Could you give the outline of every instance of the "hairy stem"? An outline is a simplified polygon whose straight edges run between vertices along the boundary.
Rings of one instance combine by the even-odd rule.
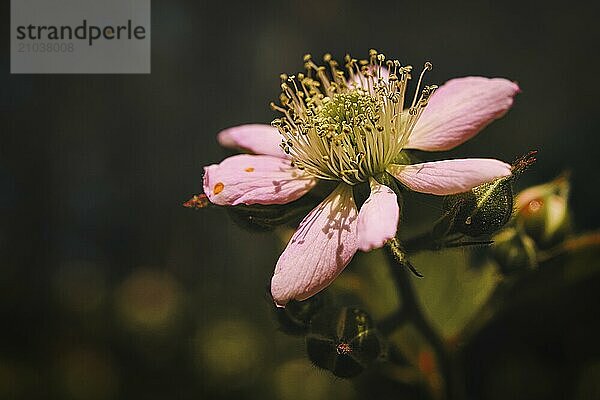
[[[460,368],[456,364],[458,354],[451,353],[441,337],[434,329],[427,320],[421,310],[410,277],[410,272],[407,265],[403,265],[398,258],[390,248],[388,248],[387,255],[394,280],[402,301],[401,309],[397,311],[396,319],[390,319],[390,326],[393,321],[399,322],[396,328],[407,321],[410,321],[431,346],[436,354],[439,365],[440,372],[443,378],[445,387],[445,392],[442,397],[447,400],[463,398],[463,387],[460,377]]]

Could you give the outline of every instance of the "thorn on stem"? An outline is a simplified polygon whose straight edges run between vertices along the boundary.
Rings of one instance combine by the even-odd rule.
[[[419,272],[412,264],[408,259],[397,238],[393,238],[386,242],[393,255],[396,262],[403,267],[408,268],[416,277],[422,278],[425,276]]]
[[[416,276],[420,278],[422,278],[425,276],[417,270],[412,264],[410,261],[406,260],[406,264],[405,264],[412,273]]]

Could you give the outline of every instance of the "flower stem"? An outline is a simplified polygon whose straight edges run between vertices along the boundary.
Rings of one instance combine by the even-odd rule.
[[[402,241],[404,249],[407,254],[414,254],[422,251],[431,250],[437,250],[441,247],[438,241],[434,239],[432,232],[427,232]]]
[[[445,390],[441,398],[446,400],[463,398],[463,386],[461,382],[458,378],[460,373],[460,367],[453,365],[459,360],[458,355],[451,353],[441,337],[434,329],[421,311],[410,277],[410,272],[407,265],[403,264],[389,247],[387,247],[386,255],[387,255],[392,275],[402,301],[401,307],[396,314],[396,318],[388,320],[391,322],[397,322],[396,328],[408,321],[412,323],[414,326],[431,346],[435,353],[439,364],[439,371],[444,379]],[[386,327],[389,331],[391,327]]]

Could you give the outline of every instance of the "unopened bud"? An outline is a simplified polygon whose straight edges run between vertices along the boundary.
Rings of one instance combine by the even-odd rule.
[[[322,293],[303,301],[291,301],[286,304],[286,307],[274,307],[280,325],[280,329],[284,332],[291,335],[303,335],[307,333],[310,326],[311,319],[323,308],[325,301]]]
[[[365,368],[382,355],[382,342],[374,327],[371,319],[367,313],[357,308],[345,307],[334,311],[318,313],[311,322],[310,333],[306,337],[307,350],[310,360],[318,367],[329,370],[336,376],[344,378],[354,377],[362,372]]]
[[[510,178],[501,178],[491,182],[480,185],[467,192],[446,197],[444,208],[446,209],[449,220],[445,222],[448,226],[446,234],[453,233],[461,233],[473,237],[492,234],[496,232],[508,222],[512,214],[513,208],[513,192]]]
[[[568,210],[568,197],[570,186],[568,179],[566,175],[562,175],[554,180],[545,184],[534,186],[524,190],[516,196],[517,222],[524,230],[535,242],[539,248],[549,248],[563,241],[569,233],[571,227],[570,218]]]
[[[500,267],[501,271],[505,274],[510,274],[519,271],[535,268],[537,264],[536,249],[535,244],[530,237],[514,228],[511,227],[503,230],[494,237],[491,254]]]

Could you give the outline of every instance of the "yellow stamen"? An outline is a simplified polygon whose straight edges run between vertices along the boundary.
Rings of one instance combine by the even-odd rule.
[[[425,70],[431,70],[431,63],[426,63],[415,92],[413,102],[408,109],[404,109],[405,95],[412,67],[402,66],[398,60],[387,60],[385,56],[372,49],[367,60],[356,60],[349,55],[345,57],[348,79],[330,54],[323,56],[328,68],[316,65],[309,54],[304,56],[304,62],[307,72],[294,75],[281,74],[282,84],[281,105],[272,104],[272,108],[282,113],[283,117],[273,121],[272,125],[277,127],[283,138],[281,146],[292,159],[292,164],[307,173],[321,179],[340,180],[352,185],[367,181],[370,177],[385,171],[386,167],[395,160],[406,143],[419,117],[436,87],[428,85],[419,93]]]

